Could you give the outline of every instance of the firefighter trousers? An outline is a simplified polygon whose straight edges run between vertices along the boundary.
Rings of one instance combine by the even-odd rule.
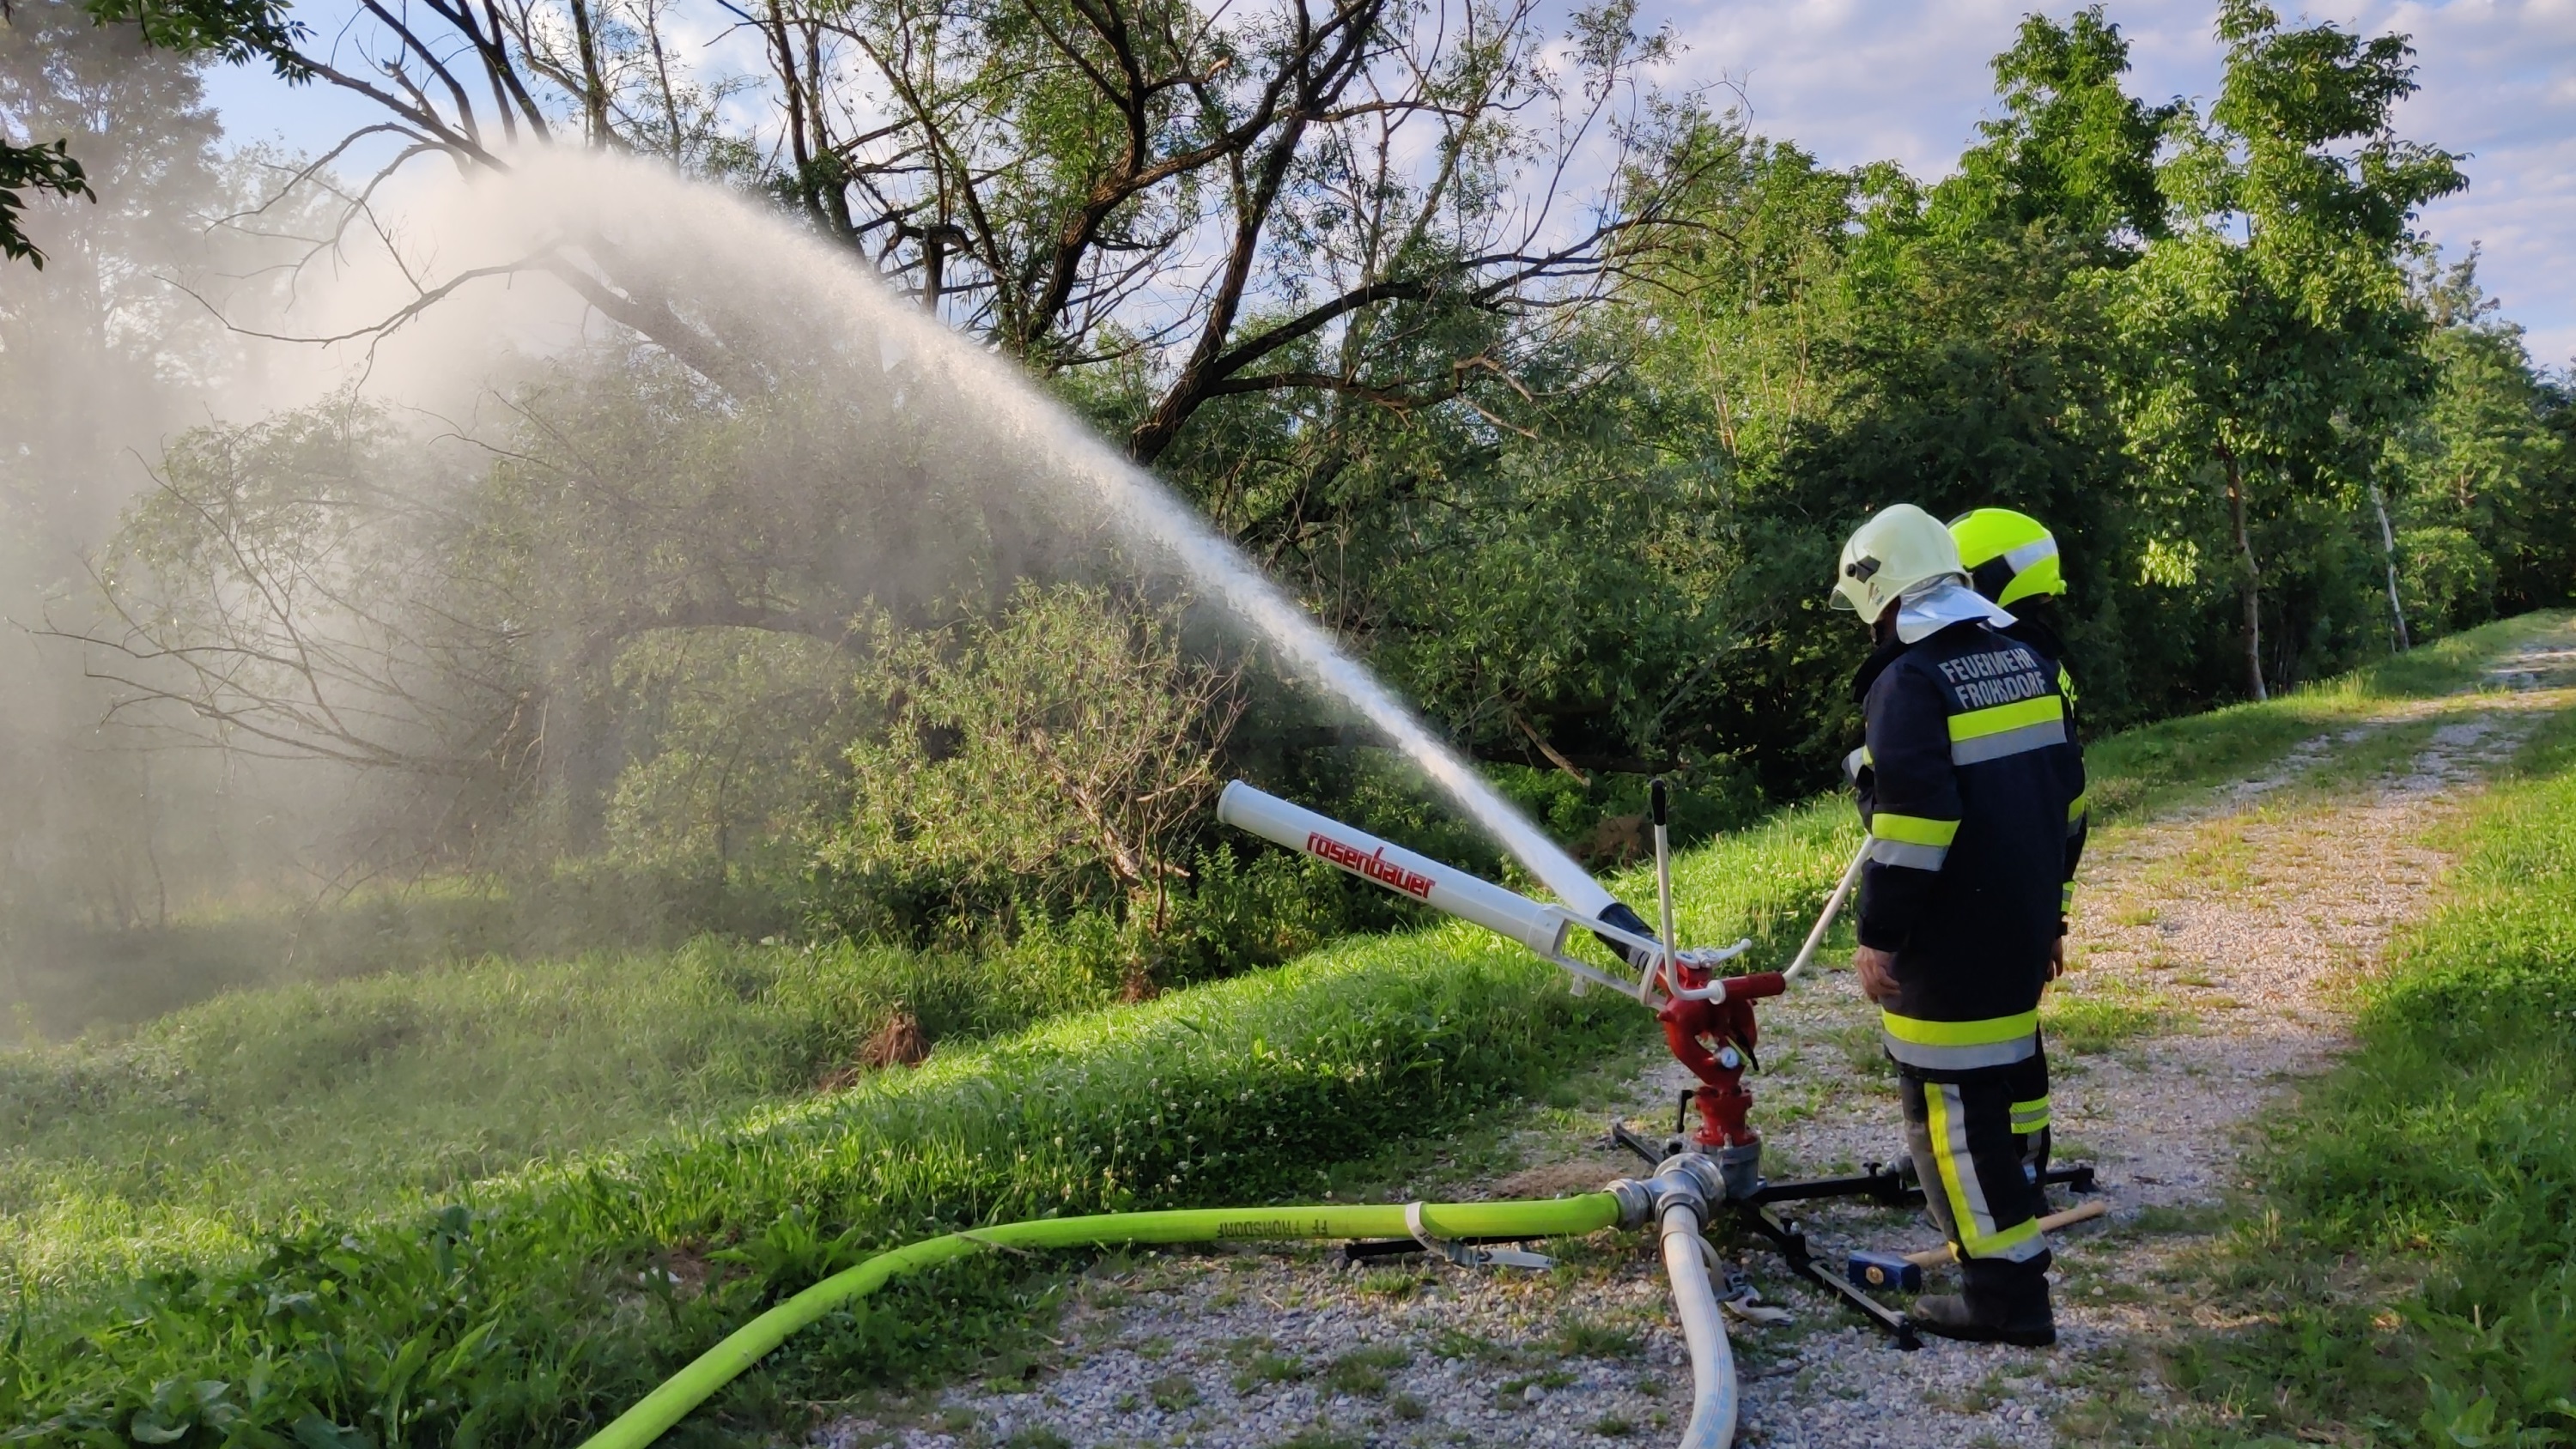
[[[1965,1259],[2027,1263],[2048,1252],[2037,1222],[2045,1203],[2024,1163],[2026,1139],[2039,1133],[2016,1133],[2015,1102],[2028,1102],[2032,1076],[2025,1062],[2009,1066],[1929,1077],[1899,1065],[1899,1080],[1909,1148],[1932,1215]],[[2045,1065],[2039,1066],[2039,1100],[2045,1100]]]
[[[2013,1130],[2019,1142],[2023,1165],[2035,1177],[2048,1168],[2051,1144],[2048,1066],[2043,1041],[2031,1057],[2011,1068],[2010,1108]]]

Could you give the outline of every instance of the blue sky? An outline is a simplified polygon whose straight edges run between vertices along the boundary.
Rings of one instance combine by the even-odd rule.
[[[2528,328],[2535,358],[2562,367],[2576,359],[2576,64],[2576,0],[2421,1],[2306,12],[2373,33],[2394,28],[2415,37],[2422,89],[2400,115],[2409,137],[2468,154],[2470,190],[2433,206],[2426,228],[2453,255],[2483,243],[2482,277],[2509,317]],[[1671,84],[1731,83],[1741,88],[1760,131],[1795,141],[1834,165],[1891,157],[1927,178],[1946,172],[1993,104],[1986,60],[2007,45],[2028,0],[1649,0],[1640,20],[1668,22],[1687,47],[1664,80]],[[2217,87],[2222,59],[2208,3],[2113,2],[2108,11],[2133,42],[2133,90],[2151,98],[2211,95]],[[279,138],[300,149],[316,149],[372,118],[367,107],[319,87],[291,91],[259,72],[231,71],[215,77],[212,93],[236,139]],[[298,6],[320,29],[342,0]]]

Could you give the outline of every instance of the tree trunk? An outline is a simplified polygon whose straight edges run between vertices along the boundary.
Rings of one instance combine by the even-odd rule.
[[[2407,652],[2412,648],[2408,628],[2402,609],[2392,530],[2382,491],[2374,479],[2369,485],[2369,495],[2374,506],[2383,540],[2387,592],[2391,609],[2397,652]]]
[[[577,46],[584,79],[583,104],[587,145],[592,149],[605,150],[611,147],[611,133],[608,114],[608,94],[599,60],[599,51],[589,10],[585,0],[570,0],[569,9],[575,24]],[[676,148],[678,138],[675,133],[673,143]]]
[[[2219,454],[2226,468],[2228,497],[2235,536],[2243,571],[2239,587],[2243,614],[2242,634],[2249,698],[2260,702],[2268,698],[2261,662],[2259,617],[2260,607],[2260,570],[2249,535],[2241,463],[2233,451],[2222,446]]]

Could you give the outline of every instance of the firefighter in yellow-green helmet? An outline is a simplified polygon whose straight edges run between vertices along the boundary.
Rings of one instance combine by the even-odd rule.
[[[2017,511],[1990,507],[1972,510],[1951,520],[1948,526],[1975,591],[2013,614],[2016,622],[2000,631],[2032,646],[2059,664],[2061,690],[2071,704],[2075,699],[2058,612],[2058,602],[2066,592],[2058,544],[2052,533],[2036,519]]]
[[[1998,629],[2056,662],[2059,691],[2067,703],[2069,732],[2075,732],[2077,691],[2068,668],[2058,607],[2066,591],[2059,548],[2054,535],[2036,519],[2014,510],[1990,507],[1972,510],[1949,521],[1949,528],[1975,591],[2014,615],[2014,622]],[[2011,1109],[2025,1164],[2034,1172],[2046,1170],[2050,1147],[2049,1089],[2045,1050],[2036,1050],[2018,1069]],[[2090,829],[2087,802],[2080,794],[2069,809],[2065,884],[2062,889],[2060,933],[2071,904],[2074,874]],[[2054,969],[2063,970],[2062,941]]]

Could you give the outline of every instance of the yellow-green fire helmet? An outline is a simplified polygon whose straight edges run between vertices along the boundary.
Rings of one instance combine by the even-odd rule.
[[[2056,540],[2046,527],[2030,516],[2011,510],[1993,507],[1976,509],[1951,520],[1948,526],[1975,589],[1994,603],[2008,608],[2019,599],[2066,593]]]

